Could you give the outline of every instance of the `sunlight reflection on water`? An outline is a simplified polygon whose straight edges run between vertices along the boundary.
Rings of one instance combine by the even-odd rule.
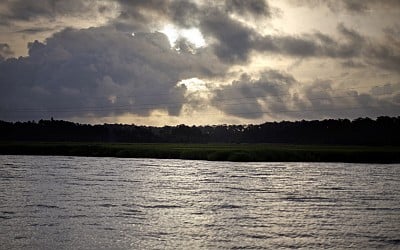
[[[400,165],[347,164],[339,163],[241,163],[171,160],[30,156],[0,156],[0,241],[3,249],[59,248],[86,249],[108,248],[119,249],[164,249],[201,248],[205,249],[228,248],[288,248],[293,247],[316,248],[400,248]]]

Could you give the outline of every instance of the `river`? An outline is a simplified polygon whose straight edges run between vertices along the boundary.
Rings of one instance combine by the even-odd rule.
[[[242,163],[175,160],[32,156],[4,156],[0,157],[0,249],[218,249],[337,248],[352,248],[356,249],[377,248],[400,249],[400,164],[293,163]]]

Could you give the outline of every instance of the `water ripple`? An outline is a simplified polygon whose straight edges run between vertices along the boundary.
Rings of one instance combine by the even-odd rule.
[[[0,236],[1,248],[8,249],[105,249],[263,249],[296,248],[314,249],[329,248],[376,249],[383,248],[400,249],[400,164],[387,165],[326,163],[240,163],[174,160],[23,156],[0,156]]]

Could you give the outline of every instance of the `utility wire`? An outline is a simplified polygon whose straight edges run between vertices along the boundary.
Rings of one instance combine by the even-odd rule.
[[[163,103],[146,103],[138,104],[118,105],[114,105],[91,107],[65,107],[53,109],[39,108],[23,108],[3,109],[3,111],[14,112],[50,112],[61,113],[65,112],[88,111],[99,112],[104,111],[121,110],[129,108],[136,111],[145,110],[152,110],[161,106],[165,106],[160,108],[166,108],[179,107],[187,103],[183,102],[165,102]],[[255,104],[252,102],[231,102],[235,100],[241,100],[254,99],[254,101],[260,101],[260,98],[268,99],[269,97],[282,98],[287,96],[291,96],[291,94],[283,94],[281,95],[273,95],[253,96],[249,97],[229,98],[221,98],[211,99],[210,101],[215,103],[216,102],[222,105],[227,106],[232,105],[236,105]],[[327,100],[345,98],[353,98],[358,97],[353,95],[344,95],[340,96],[330,96],[324,97],[308,98],[307,100],[311,101],[318,100]],[[224,101],[231,101],[227,103]]]
[[[277,114],[296,113],[317,112],[335,111],[339,111],[346,110],[346,111],[353,110],[362,110],[369,111],[382,109],[382,107],[370,106],[354,106],[354,107],[332,108],[309,109],[293,110],[281,109],[283,110],[265,111],[243,112],[227,112],[221,111],[217,112],[201,113],[199,115],[215,116],[219,116],[222,114],[224,114],[232,116],[249,115],[266,114],[273,114],[271,115]],[[156,117],[168,117],[172,115],[166,114],[157,114]],[[103,118],[111,118],[115,116],[113,116],[100,116]],[[91,116],[86,116],[89,117]]]
[[[95,109],[112,108],[129,107],[136,106],[134,107],[147,106],[164,105],[175,104],[180,105],[184,102],[169,102],[165,103],[144,103],[140,104],[118,105],[110,105],[104,106],[88,107],[84,109]],[[221,102],[235,100],[250,99],[272,97],[281,97],[290,96],[293,94],[285,93],[284,94],[268,95],[253,96],[236,98],[213,98],[212,100],[216,102]],[[171,95],[171,93],[161,93],[157,94],[153,94],[133,95],[121,95],[117,96],[116,95],[117,99],[145,97],[158,97]],[[222,94],[231,92],[235,93],[236,89],[239,90],[243,88],[242,86],[236,87],[230,86],[230,89],[226,89],[222,90],[218,88],[211,90],[203,91],[201,90],[196,93],[213,93],[210,91],[221,91]],[[15,111],[19,110],[28,111],[37,110],[41,111],[43,110],[47,111],[50,109],[35,107],[37,108],[28,107],[16,107],[12,109],[5,109],[8,111]],[[357,90],[371,87],[366,86],[362,87],[355,88],[345,88],[333,90],[330,90],[329,93],[353,90]],[[256,89],[265,90],[261,87],[257,86],[246,86],[246,89],[253,90],[258,90]],[[73,109],[80,109],[83,107],[61,107],[56,110]],[[101,97],[92,97],[92,99],[97,99],[108,100],[109,96],[105,96]],[[195,92],[189,94],[188,97],[193,96]],[[373,87],[379,87],[378,85]]]

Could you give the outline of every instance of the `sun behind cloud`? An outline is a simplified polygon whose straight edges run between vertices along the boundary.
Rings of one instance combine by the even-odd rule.
[[[202,34],[198,28],[181,29],[171,24],[169,24],[162,27],[164,28],[159,31],[166,35],[171,45],[171,48],[175,46],[177,41],[179,38],[183,38],[190,42],[191,43],[197,48],[203,47],[207,45],[204,38]]]

